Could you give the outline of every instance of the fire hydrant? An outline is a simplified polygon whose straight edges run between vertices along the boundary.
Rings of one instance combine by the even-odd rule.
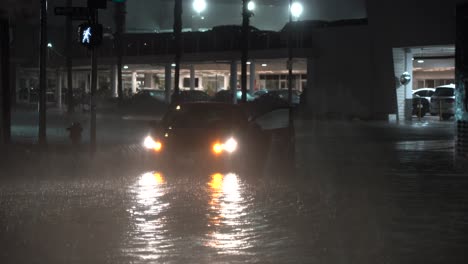
[[[69,132],[69,137],[73,145],[79,145],[81,142],[83,128],[79,122],[73,122],[70,127],[66,128]]]

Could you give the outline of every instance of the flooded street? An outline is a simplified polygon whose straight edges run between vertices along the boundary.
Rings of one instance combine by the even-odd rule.
[[[25,156],[23,166],[2,166],[9,175],[2,178],[0,188],[0,263],[292,263],[466,263],[468,244],[468,178],[465,172],[454,169],[449,139],[451,135],[422,138],[419,131],[410,127],[404,141],[391,140],[392,131],[387,127],[350,126],[339,124],[321,125],[320,130],[312,124],[305,124],[298,132],[296,171],[279,175],[267,169],[263,175],[244,175],[232,173],[203,172],[196,170],[165,172],[148,168],[139,161],[135,147],[124,147],[123,154],[108,158],[109,152],[97,156],[93,166],[84,167],[85,162],[79,159],[69,163],[68,158],[55,157],[47,163],[35,161],[34,155]],[[361,140],[362,135],[377,135],[369,139]],[[73,170],[65,169],[73,165]]]

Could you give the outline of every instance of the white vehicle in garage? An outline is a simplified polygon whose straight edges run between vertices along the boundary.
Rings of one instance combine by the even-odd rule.
[[[431,98],[435,91],[435,88],[419,88],[421,89],[414,90],[413,93],[413,97],[419,97],[427,99],[430,103],[431,99]]]
[[[434,94],[431,98],[430,111],[432,115],[440,115],[443,120],[447,120],[454,116],[455,112],[455,84],[447,85],[436,87]]]

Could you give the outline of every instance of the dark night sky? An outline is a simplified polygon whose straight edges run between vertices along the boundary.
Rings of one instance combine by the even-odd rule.
[[[171,29],[173,17],[172,11],[173,1],[169,0],[134,0],[128,2],[128,9],[127,25],[129,31],[152,31],[160,29],[163,30]],[[331,20],[366,17],[366,13],[365,0],[303,0],[304,9],[304,14],[300,19]],[[203,14],[206,18],[198,24],[200,28],[210,28],[216,25],[229,24],[241,24],[241,0],[206,0],[208,5],[207,9]],[[255,12],[255,16],[252,20],[252,24],[260,29],[271,30],[280,30],[288,20],[287,6],[288,0],[279,1],[275,0],[257,0],[257,8]],[[186,0],[184,8],[184,28],[191,28],[193,12],[191,6],[192,0]]]

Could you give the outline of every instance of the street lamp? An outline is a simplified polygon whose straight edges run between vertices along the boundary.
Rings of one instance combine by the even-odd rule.
[[[297,19],[302,15],[304,9],[302,3],[298,2],[293,2],[290,7],[290,11],[293,17]]]
[[[48,48],[52,48],[53,47],[52,43],[49,42],[47,45]]]
[[[207,5],[205,0],[194,0],[192,6],[195,11],[199,14],[205,10]]]
[[[254,11],[256,6],[254,1],[249,1],[247,7],[248,11]]]

